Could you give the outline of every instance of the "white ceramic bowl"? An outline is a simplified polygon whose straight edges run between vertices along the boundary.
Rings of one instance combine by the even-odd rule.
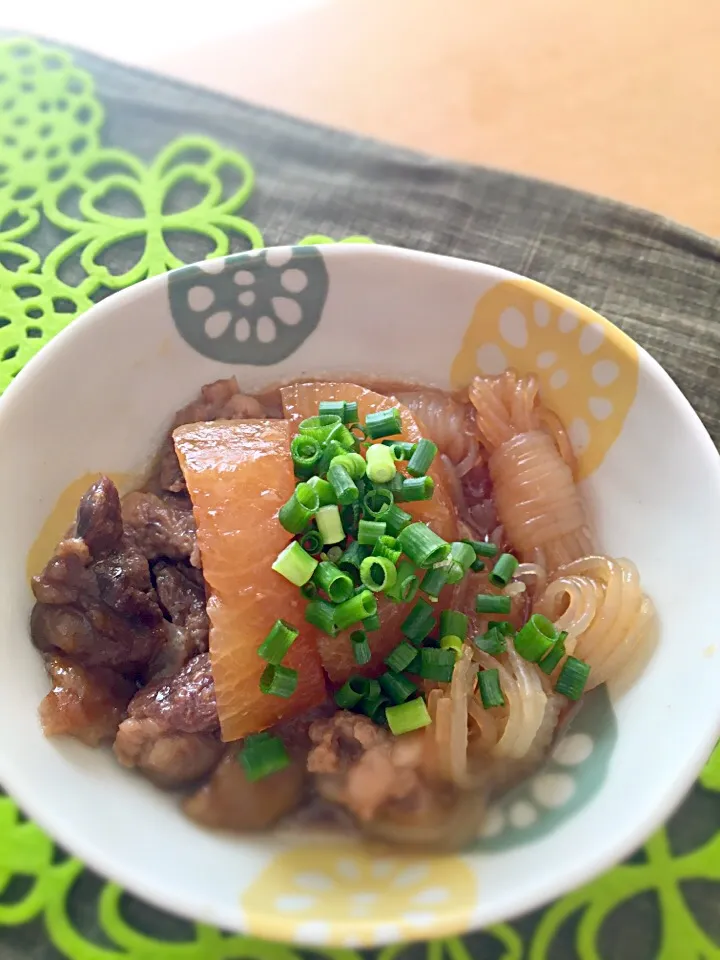
[[[189,917],[274,939],[341,946],[440,935],[486,925],[530,910],[588,879],[629,853],[666,818],[688,789],[720,732],[720,658],[717,651],[717,546],[720,541],[720,475],[717,452],[692,409],[657,363],[606,320],[555,291],[490,266],[382,247],[327,246],[261,251],[187,267],[114,295],[73,323],[23,371],[0,401],[0,610],[0,781],[63,846],[143,898]],[[497,373],[507,365],[539,372],[544,396],[569,427],[605,551],[635,559],[660,613],[661,637],[655,655],[636,685],[620,699],[614,691],[591,697],[545,771],[495,808],[484,837],[461,857],[376,857],[352,843],[310,844],[302,839],[232,838],[197,829],[180,811],[175,799],[119,767],[109,752],[93,751],[76,742],[44,739],[35,713],[48,683],[27,631],[31,600],[27,571],[68,523],[87,475],[102,471],[125,479],[140,475],[175,411],[207,381],[234,373],[246,391],[313,374],[408,378],[447,387],[463,385],[476,372]]]

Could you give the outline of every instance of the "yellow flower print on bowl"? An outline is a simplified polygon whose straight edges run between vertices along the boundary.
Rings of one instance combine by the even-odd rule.
[[[399,939],[423,939],[451,934],[468,928],[477,900],[477,882],[474,872],[461,857],[411,857],[374,852],[359,844],[349,844],[300,846],[277,855],[245,892],[242,901],[248,932],[259,937],[296,942],[363,947]]]
[[[580,477],[588,476],[599,466],[619,434],[637,391],[639,362],[637,346],[614,325],[587,307],[535,281],[519,278],[498,283],[479,299],[451,370],[452,383],[455,388],[466,386],[475,375],[495,375],[510,367],[521,373],[535,372],[540,379],[542,399],[559,415],[566,427],[578,459]]]

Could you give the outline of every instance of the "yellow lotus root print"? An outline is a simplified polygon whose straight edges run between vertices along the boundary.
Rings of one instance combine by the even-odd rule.
[[[395,939],[422,939],[454,933],[467,928],[477,901],[477,882],[474,872],[461,857],[407,857],[374,852],[358,844],[300,846],[278,855],[241,897],[248,930],[252,935],[287,941],[365,947]]]
[[[454,388],[464,387],[477,375],[496,375],[511,367],[522,374],[535,372],[540,380],[542,398],[560,417],[566,428],[578,459],[579,477],[587,476],[597,469],[620,432],[637,390],[639,362],[636,345],[615,326],[593,311],[535,281],[514,278],[494,286],[478,300],[459,352],[453,361],[451,377]]]

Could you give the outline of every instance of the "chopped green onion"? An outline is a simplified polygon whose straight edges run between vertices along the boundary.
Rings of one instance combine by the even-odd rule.
[[[299,434],[306,434],[313,437],[321,443],[325,443],[328,440],[330,432],[343,423],[338,416],[332,415],[324,415],[307,418],[301,421],[298,427]]]
[[[325,443],[321,457],[316,468],[318,474],[322,475],[326,475],[333,459],[338,456],[345,454],[347,452],[341,444],[334,440],[330,440],[329,442]]]
[[[340,454],[333,458],[330,465],[337,464],[343,465],[353,480],[357,480],[364,476],[366,469],[366,463],[364,459],[360,454],[352,452]]]
[[[318,590],[316,585],[311,580],[306,583],[300,587],[300,592],[303,597],[308,600],[312,600],[317,596]]]
[[[441,612],[439,622],[439,631],[440,637],[451,635],[459,637],[463,640],[467,638],[469,621],[467,615],[457,610],[449,609]]]
[[[407,469],[410,476],[415,478],[422,477],[426,474],[434,459],[438,451],[437,445],[428,439],[423,438],[418,441],[416,448],[409,461]]]
[[[296,476],[304,478],[308,478],[316,467],[322,456],[322,449],[320,441],[310,434],[297,434],[291,441],[290,450]]]
[[[335,496],[333,488],[327,481],[316,475],[314,475],[307,480],[307,485],[312,487],[318,496],[320,507],[331,504],[335,504]]]
[[[269,663],[275,665],[280,664],[292,644],[299,634],[298,630],[282,619],[278,619],[273,626],[258,649],[258,655]]]
[[[461,568],[461,576],[456,580],[448,577],[448,582],[451,583],[459,582],[471,567],[476,560],[476,556],[471,546],[463,541],[456,541],[451,544],[449,559],[458,564]]]
[[[321,550],[323,545],[322,538],[318,530],[311,528],[301,535],[299,542],[303,549],[309,554],[318,554]]]
[[[463,651],[463,641],[460,637],[453,635],[444,635],[440,641],[440,650],[452,650],[456,660],[459,659]]]
[[[364,589],[334,608],[334,616],[336,625],[341,630],[376,613],[377,609],[377,601],[371,591]]]
[[[285,699],[290,698],[296,689],[298,681],[298,672],[294,669],[269,663],[261,675],[259,685],[260,689],[263,694],[276,696]]]
[[[363,627],[366,633],[377,631],[381,625],[379,616],[376,614],[366,617],[363,621]]]
[[[441,591],[447,584],[447,575],[444,565],[437,565],[426,572],[420,585],[420,589],[433,600],[437,600]]]
[[[356,541],[352,541],[345,550],[337,564],[339,568],[350,575],[358,585],[360,581],[360,568],[362,563],[367,557],[371,555],[371,548]]]
[[[504,595],[487,595],[481,594],[476,597],[475,604],[476,613],[489,613],[508,614],[511,609],[511,597]]]
[[[384,660],[385,664],[395,673],[401,673],[406,670],[416,657],[417,653],[417,649],[407,641],[403,641],[393,649]]]
[[[393,495],[396,501],[401,494],[402,493],[403,485],[405,479],[401,473],[396,472],[392,479],[387,483],[375,485],[384,489],[388,489]]]
[[[395,566],[398,562],[402,553],[395,537],[384,535],[379,537],[373,546],[372,552],[374,556],[383,557],[388,560]]]
[[[299,534],[304,530],[312,517],[319,507],[319,498],[316,492],[308,483],[300,482],[296,487],[291,497],[279,510],[278,519],[283,527],[292,534]]]
[[[402,433],[402,422],[398,407],[394,407],[389,409],[378,411],[368,414],[364,425],[368,437],[375,440],[385,437],[398,435]]]
[[[492,627],[483,635],[479,635],[474,638],[473,642],[478,649],[492,656],[496,656],[506,651],[507,647],[507,640],[497,627]]]
[[[359,707],[365,715],[369,717],[375,724],[382,725],[385,721],[385,713],[389,700],[385,695],[381,694],[373,697],[367,697],[360,703]]]
[[[333,563],[337,564],[338,560],[342,557],[344,551],[342,547],[337,545],[334,545],[328,549],[327,554],[327,559]]]
[[[389,447],[396,461],[409,461],[415,451],[417,444],[412,442],[389,440],[387,439],[382,441],[382,444]]]
[[[393,587],[386,591],[386,596],[391,600],[395,602],[409,603],[413,601],[419,588],[419,579],[415,572],[414,566],[409,560],[405,559],[400,561],[397,567],[397,575],[395,583]]]
[[[341,519],[346,532],[349,536],[356,537],[358,525],[361,515],[361,509],[359,501],[355,501],[349,505],[342,508],[341,513]]]
[[[493,620],[488,620],[488,628],[497,628],[504,637],[514,634],[515,630],[512,624],[506,620],[497,621]]]
[[[366,454],[367,467],[366,469],[368,478],[375,483],[389,483],[396,474],[395,462],[390,449],[382,444],[375,444],[368,447]]]
[[[357,401],[345,401],[345,408],[343,418],[344,424],[356,424],[358,420],[358,405]]]
[[[515,649],[520,656],[531,662],[537,662],[550,650],[557,638],[557,632],[552,622],[541,614],[533,614],[525,624],[518,632],[515,638]]]
[[[388,671],[379,677],[379,682],[382,689],[393,704],[398,704],[403,702],[418,691],[415,684],[403,675]]]
[[[500,686],[499,673],[498,668],[479,671],[478,676],[479,690],[484,709],[488,709],[505,705],[505,699]]]
[[[282,550],[272,565],[272,569],[297,586],[301,586],[311,578],[319,562],[305,551],[297,541],[292,541],[287,547]]]
[[[386,529],[385,523],[381,521],[369,521],[364,519],[359,521],[358,528],[358,542],[362,545],[368,545],[372,547],[381,536],[385,535]]]
[[[360,575],[362,584],[372,591],[379,592],[390,588],[396,583],[397,573],[395,565],[385,558],[372,555],[361,562]]]
[[[454,650],[423,647],[420,651],[420,676],[424,679],[440,682],[448,682],[452,681],[452,675],[456,659]]]
[[[435,533],[424,522],[415,522],[404,528],[398,536],[399,544],[406,555],[413,563],[422,568],[429,568],[446,559],[450,551],[450,545]]]
[[[404,636],[405,636],[414,643],[418,644],[430,634],[436,625],[436,620],[432,613],[432,606],[423,599],[417,601],[407,618],[402,624],[400,629]]]
[[[370,662],[372,656],[370,647],[368,643],[366,634],[364,630],[356,630],[349,635],[355,661],[359,665],[364,665]]]
[[[507,586],[514,574],[520,562],[511,554],[506,553],[499,557],[488,577],[489,582],[493,585],[500,588]]]
[[[335,621],[335,612],[336,608],[333,604],[321,599],[315,599],[307,604],[304,613],[305,620],[325,633],[332,637],[338,636],[339,628]]]
[[[485,569],[485,565],[484,561],[483,561],[478,558],[476,558],[474,562],[471,564],[470,569],[474,572],[480,572]]]
[[[350,431],[358,445],[366,440],[367,434],[364,427],[360,423],[355,423],[348,427]]]
[[[367,691],[365,698],[371,700],[377,698],[381,695],[381,689],[379,683],[376,679],[368,679],[367,684]]]
[[[409,525],[413,520],[412,515],[403,510],[395,503],[389,509],[383,518],[386,524],[388,534],[397,537],[403,529]]]
[[[555,686],[555,691],[574,701],[580,699],[587,683],[590,671],[590,665],[576,657],[568,656],[561,670]]]
[[[355,706],[367,695],[369,688],[369,682],[367,678],[357,675],[352,675],[336,692],[334,698],[338,707],[342,709],[349,709]]]
[[[350,576],[342,571],[333,563],[329,561],[321,561],[312,577],[318,588],[325,592],[333,603],[340,603],[352,596],[354,588],[353,582]]]
[[[329,467],[327,474],[327,478],[333,488],[338,504],[347,505],[358,499],[359,492],[357,487],[346,468],[334,461]]]
[[[371,519],[385,521],[385,517],[393,505],[394,499],[392,493],[388,489],[375,487],[365,494],[363,501],[363,510],[364,514],[369,515]]]
[[[329,431],[326,438],[326,443],[336,441],[345,451],[353,451],[356,441],[353,435],[343,423],[337,423]]]
[[[480,541],[467,539],[463,541],[468,543],[473,549],[478,557],[492,558],[498,553],[498,548],[494,543],[486,541]]]
[[[320,536],[324,545],[337,543],[345,539],[345,535],[339,509],[337,505],[333,503],[321,507],[316,511],[315,519]]]
[[[243,747],[239,753],[238,758],[243,768],[248,781],[255,782],[284,769],[290,764],[290,758],[284,745],[280,738],[266,734],[258,734],[246,738]]]
[[[387,707],[386,712],[386,719],[391,732],[396,736],[415,731],[431,724],[431,718],[428,712],[425,702],[421,696],[403,703]]]
[[[337,417],[342,421],[344,421],[346,406],[346,402],[341,400],[340,401],[332,400],[325,400],[320,401],[318,411],[320,416],[333,416]]]
[[[414,478],[405,478],[402,482],[400,490],[394,494],[397,502],[407,502],[428,500],[432,498],[435,486],[434,480],[430,475]]]
[[[538,663],[539,668],[548,676],[552,673],[566,653],[565,646],[565,640],[567,637],[567,632],[563,631],[558,636],[554,644],[545,656]]]

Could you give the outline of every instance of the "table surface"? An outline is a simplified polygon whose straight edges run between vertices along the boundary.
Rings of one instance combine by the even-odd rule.
[[[165,5],[125,0],[126,18],[109,26],[105,19],[89,16],[84,0],[38,0],[0,14],[0,26],[40,32],[109,56],[309,118],[429,152],[533,175],[650,208],[713,235],[720,235],[720,124],[720,58],[716,55],[720,27],[720,6],[713,0],[608,0],[593,5],[580,0],[507,0],[502,5],[488,0],[268,0],[214,0],[203,20],[171,18]]]

